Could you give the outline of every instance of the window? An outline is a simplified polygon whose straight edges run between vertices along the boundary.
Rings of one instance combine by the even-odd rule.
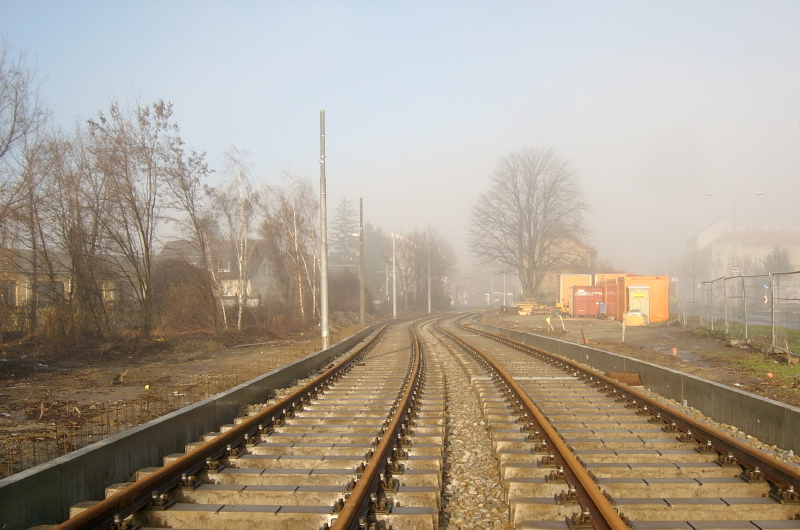
[[[48,307],[53,305],[57,299],[63,299],[64,295],[64,283],[60,281],[40,281],[36,283],[36,290],[37,302],[39,307]]]
[[[17,303],[17,283],[12,280],[8,280],[0,282],[0,303],[6,307],[16,307]]]

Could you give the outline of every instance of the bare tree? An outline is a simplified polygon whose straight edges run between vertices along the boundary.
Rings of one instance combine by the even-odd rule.
[[[9,224],[15,218],[25,217],[23,210],[30,207],[30,183],[22,176],[26,170],[19,167],[32,152],[30,147],[36,143],[31,137],[47,121],[48,113],[39,100],[39,88],[33,71],[27,68],[25,54],[21,53],[14,59],[8,41],[4,40],[0,45],[0,225],[3,229],[2,238],[12,235],[8,232]],[[27,154],[18,152],[16,157],[8,157],[16,150],[27,151]]]
[[[550,148],[536,148],[517,151],[501,159],[490,179],[490,189],[482,194],[472,208],[469,223],[469,246],[479,264],[496,266],[497,261],[517,271],[525,299],[531,299],[536,296],[548,271],[561,266],[573,266],[583,260],[586,249],[583,239],[586,234],[583,214],[588,207],[584,200],[574,170]]]
[[[153,325],[153,261],[156,232],[163,219],[162,211],[166,204],[163,194],[166,181],[175,173],[173,144],[180,142],[177,125],[172,122],[172,105],[158,100],[150,106],[137,105],[134,109],[123,109],[112,103],[107,115],[100,113],[97,119],[89,121],[93,153],[98,169],[103,175],[105,196],[108,216],[103,218],[103,229],[112,246],[109,250],[117,263],[119,273],[126,277],[139,309],[139,326],[144,336],[150,337]]]
[[[448,281],[455,273],[457,262],[455,250],[444,238],[430,227],[423,233],[423,242],[421,246],[426,251],[425,264],[427,271],[424,281],[420,281],[416,291],[420,292],[427,291],[430,281],[431,304],[433,310],[450,310],[450,297],[448,293]],[[422,256],[417,256],[418,263],[422,262]],[[419,303],[420,309],[424,306]],[[427,299],[424,304],[427,305]]]
[[[174,173],[167,183],[171,192],[172,206],[178,216],[172,220],[187,234],[194,251],[199,258],[199,266],[191,269],[197,272],[197,281],[200,291],[205,300],[206,311],[209,315],[214,330],[218,328],[217,300],[220,300],[220,306],[223,311],[218,285],[213,268],[210,244],[212,218],[207,210],[207,201],[210,191],[203,182],[211,172],[205,160],[204,154],[193,151],[187,155],[181,143],[173,146],[175,160]]]
[[[396,235],[395,248],[396,269],[399,290],[398,299],[402,301],[403,311],[414,310],[427,311],[429,291],[431,296],[431,309],[442,310],[449,308],[450,300],[447,291],[447,279],[454,273],[456,264],[456,254],[451,245],[431,227],[426,230],[416,230],[408,234]]]
[[[21,149],[15,150],[13,156],[19,179],[25,190],[24,207],[15,210],[18,243],[19,269],[24,270],[28,277],[27,315],[28,329],[46,339],[53,339],[65,345],[85,340],[90,335],[100,337],[109,329],[107,318],[96,319],[104,308],[100,288],[92,280],[93,288],[87,289],[87,280],[96,277],[96,271],[87,269],[91,261],[84,251],[91,238],[85,228],[93,219],[92,212],[100,210],[88,208],[91,193],[85,181],[82,152],[77,146],[81,137],[78,131],[73,139],[58,131],[48,131],[24,138]],[[39,329],[40,316],[44,318],[47,324]],[[88,296],[88,292],[95,293],[95,297]]]
[[[20,224],[25,227],[22,237],[30,252],[25,268],[28,272],[30,287],[28,301],[28,323],[31,334],[35,334],[38,328],[38,320],[39,298],[41,294],[39,273],[40,267],[40,255],[44,258],[49,274],[49,285],[55,285],[54,270],[49,254],[42,219],[42,188],[41,184],[42,176],[46,171],[45,147],[41,137],[35,138],[28,136],[22,139],[23,148],[19,152],[18,160],[15,166],[19,172],[19,178],[25,190],[25,207],[17,212]],[[63,309],[61,297],[52,296],[56,293],[50,293],[59,318],[55,319],[59,325],[59,331],[62,336],[66,330],[63,325]]]
[[[395,247],[398,284],[400,290],[399,297],[402,301],[404,310],[427,310],[428,296],[430,290],[432,309],[443,310],[449,308],[449,297],[447,293],[447,278],[454,274],[456,263],[455,252],[450,244],[430,227],[425,231],[416,230],[406,235],[398,236]]]
[[[35,80],[35,73],[26,67],[26,57],[24,53],[20,53],[16,59],[12,58],[9,43],[4,40],[0,46],[0,161],[4,158],[21,140],[39,128],[46,120],[48,115],[38,96],[38,85]]]
[[[394,271],[397,275],[396,284],[399,289],[398,298],[402,303],[401,309],[404,311],[409,311],[409,299],[411,295],[412,286],[420,273],[418,260],[416,259],[419,249],[417,248],[418,244],[414,239],[419,239],[417,234],[412,234],[413,239],[404,235],[393,234],[394,242]]]
[[[11,49],[7,39],[0,43],[0,217],[6,230],[10,218],[20,216],[22,208],[30,208],[30,181],[24,178],[25,169],[18,167],[20,163],[25,164],[25,160],[32,154],[31,146],[35,144],[29,137],[43,125],[47,118],[47,113],[39,99],[38,85],[33,71],[27,68],[25,54],[21,52],[15,59],[11,55]],[[9,160],[8,155],[13,153],[17,147],[21,147],[27,153],[18,153],[17,160]],[[26,148],[25,139],[29,140]]]
[[[241,331],[247,300],[249,287],[248,268],[252,252],[252,247],[250,243],[255,224],[254,216],[260,202],[259,193],[254,189],[250,177],[251,166],[245,159],[249,154],[245,151],[241,151],[234,146],[225,154],[226,172],[231,180],[226,188],[220,189],[215,193],[215,201],[222,220],[223,227],[227,232],[234,249],[238,272],[236,293],[237,311],[237,329]]]
[[[266,246],[268,258],[282,288],[284,299],[297,313],[297,317],[304,321],[317,312],[317,287],[318,265],[316,220],[319,206],[313,187],[308,180],[286,175],[286,187],[273,186],[268,188],[266,194],[267,199],[263,206],[263,221],[260,232]]]

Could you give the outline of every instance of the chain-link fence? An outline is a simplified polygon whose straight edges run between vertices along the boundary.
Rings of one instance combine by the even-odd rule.
[[[702,283],[701,302],[683,305],[681,317],[685,324],[691,325],[696,322],[698,326],[724,333],[731,337],[759,344],[769,350],[795,354],[800,353],[800,271],[788,273],[773,273],[765,275],[725,277]]]

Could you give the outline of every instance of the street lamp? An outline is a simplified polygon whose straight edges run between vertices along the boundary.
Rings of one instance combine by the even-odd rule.
[[[707,192],[706,196],[723,196],[733,198],[733,250],[734,254],[733,273],[734,277],[739,275],[738,257],[737,254],[737,243],[736,234],[737,230],[736,217],[736,201],[737,197],[751,196],[756,195],[764,195],[764,192],[760,192],[736,194],[718,193]]]
[[[392,289],[393,311],[393,319],[397,319],[396,287],[396,265],[395,242],[395,235],[396,234],[392,233]]]

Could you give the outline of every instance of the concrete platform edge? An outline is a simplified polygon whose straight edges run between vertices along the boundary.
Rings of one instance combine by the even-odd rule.
[[[513,340],[539,348],[591,366],[600,371],[625,371],[638,372],[645,388],[681,403],[685,403],[717,421],[732,425],[763,442],[787,450],[791,449],[796,453],[800,452],[800,409],[744,391],[691,375],[646,362],[605,351],[528,332],[523,332],[473,322],[474,326],[485,331],[505,336]]]

